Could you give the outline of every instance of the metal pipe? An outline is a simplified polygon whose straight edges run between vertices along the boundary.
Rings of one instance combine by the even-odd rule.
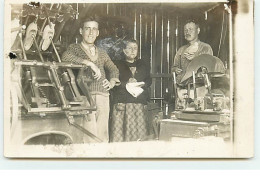
[[[32,66],[40,66],[49,68],[51,65],[55,64],[56,67],[61,68],[73,68],[77,69],[81,68],[85,68],[85,65],[78,64],[74,64],[69,62],[62,62],[58,63],[52,62],[41,62],[34,60],[36,61],[28,60],[25,60],[21,61],[15,61],[14,63],[15,65]]]
[[[67,72],[70,79],[70,84],[73,90],[73,92],[74,92],[76,97],[80,97],[81,96],[78,90],[78,89],[77,85],[75,81],[75,77],[73,72],[72,69],[67,69]]]
[[[31,84],[32,88],[32,93],[38,108],[42,108],[40,107],[44,106],[43,103],[43,101],[39,99],[41,99],[39,88],[39,86],[37,80],[37,75],[36,68],[31,67],[31,69],[30,67],[32,81],[31,82],[32,86]],[[33,102],[33,97],[32,100]]]
[[[44,61],[44,60],[40,51],[40,49],[37,43],[34,35],[32,35],[33,40],[38,52],[40,58],[43,63]]]
[[[163,55],[164,39],[164,19],[163,14],[162,12],[161,23],[161,52],[160,57],[161,55],[160,62],[160,73],[163,73]],[[163,79],[161,76],[160,81],[160,96],[163,97]],[[163,105],[163,101],[161,101],[161,106]]]
[[[151,58],[151,64],[150,73],[154,72],[153,71],[153,22],[151,19],[151,26],[150,33],[151,31],[150,35],[151,33],[151,38],[150,42],[151,46],[150,44]],[[155,102],[154,100],[153,102]],[[154,94],[153,95],[154,97]]]
[[[76,95],[73,88],[71,84],[71,80],[67,72],[66,71],[60,76],[62,77],[62,81],[69,86],[69,88],[72,94],[74,99],[76,98]]]
[[[222,22],[221,31],[219,44],[217,56],[218,58],[219,56],[222,43],[223,36],[223,32],[225,17],[225,11],[223,11],[222,17],[223,15],[222,20]]]
[[[176,31],[175,29],[176,40],[175,53],[176,54],[178,50],[178,26],[179,28],[178,22],[179,24],[178,20],[178,16],[176,16]]]
[[[167,67],[167,73],[171,72],[170,71],[170,22],[168,18],[167,25],[167,65],[168,69]]]
[[[50,70],[52,74],[54,82],[55,83],[58,90],[58,93],[60,97],[62,103],[62,107],[63,109],[67,109],[71,107],[70,104],[69,106],[64,93],[64,89],[63,87],[60,83],[60,82],[57,72],[56,67],[54,65],[50,67]]]
[[[220,5],[218,4],[214,6],[206,11],[204,12],[209,12],[213,10]]]
[[[19,32],[20,42],[23,54],[24,59],[27,60],[26,52],[25,51],[23,42],[22,37],[22,32]]]
[[[95,135],[93,134],[83,127],[76,123],[75,122],[73,118],[73,116],[68,116],[69,124],[73,125],[75,127],[81,131],[85,134],[87,135],[96,141],[102,143],[100,142],[104,142],[102,140]]]
[[[157,35],[156,37],[157,29],[157,14],[155,11],[154,22],[154,43],[156,48],[157,38],[156,39]],[[154,85],[154,89],[153,94],[154,92],[154,99],[156,96],[156,81],[155,79]],[[156,59],[155,57],[154,61]]]
[[[58,59],[58,62],[61,62],[61,59],[55,46],[51,37],[50,36],[51,43],[55,53]]]

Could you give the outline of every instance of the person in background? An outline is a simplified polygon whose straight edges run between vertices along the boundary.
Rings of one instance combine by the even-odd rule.
[[[111,126],[111,142],[134,141],[142,140],[146,137],[147,133],[147,120],[146,118],[147,102],[149,99],[148,88],[151,84],[150,69],[150,64],[148,64],[144,61],[140,59],[137,59],[138,47],[138,43],[134,40],[125,40],[124,43],[123,51],[125,55],[125,59],[119,60],[114,62],[119,70],[119,77],[121,84],[113,89],[113,108]]]
[[[185,46],[180,47],[175,56],[173,63],[172,72],[175,72],[177,76],[176,80],[178,84],[181,80],[186,71],[187,65],[191,62],[193,58],[198,56],[202,54],[206,54],[213,55],[213,53],[212,49],[210,45],[200,41],[199,38],[200,29],[199,24],[192,20],[188,20],[185,25],[184,28],[184,34],[186,41],[187,39],[188,44],[184,45]]]
[[[119,71],[105,51],[101,49],[96,47],[94,43],[99,34],[99,25],[97,21],[92,18],[87,18],[83,23],[80,29],[80,33],[83,39],[81,43],[77,44],[71,44],[68,48],[64,53],[62,57],[62,61],[69,61],[78,64],[84,64],[93,70],[93,74],[94,80],[89,86],[93,100],[95,101],[97,108],[96,112],[92,112],[89,116],[90,120],[86,121],[86,125],[84,125],[88,130],[105,142],[109,141],[108,125],[109,117],[109,92],[115,85],[120,83],[119,78]]]

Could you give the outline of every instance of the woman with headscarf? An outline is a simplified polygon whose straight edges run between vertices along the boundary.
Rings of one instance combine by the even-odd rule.
[[[125,55],[125,59],[119,60],[114,62],[119,70],[119,78],[121,82],[120,86],[115,87],[113,91],[113,108],[111,126],[111,133],[110,138],[111,142],[134,141],[143,140],[147,135],[147,121],[146,117],[147,109],[147,102],[149,99],[148,89],[151,84],[150,71],[150,64],[140,59],[137,59],[138,47],[138,43],[134,40],[125,40],[124,43],[123,51]]]

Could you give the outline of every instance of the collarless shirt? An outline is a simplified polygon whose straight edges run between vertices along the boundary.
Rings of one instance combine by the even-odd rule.
[[[186,69],[188,65],[192,60],[187,59],[185,55],[184,54],[186,51],[189,46],[190,48],[190,44],[188,44],[181,47],[180,47],[175,56],[173,63],[173,68],[177,67],[178,68],[182,69],[184,71],[181,73],[185,73]],[[199,41],[197,41],[198,45],[198,50],[194,53],[194,57],[196,57],[202,54],[206,54],[213,55],[213,51],[210,45],[206,43]],[[181,78],[181,75],[177,75],[177,82],[179,82]]]

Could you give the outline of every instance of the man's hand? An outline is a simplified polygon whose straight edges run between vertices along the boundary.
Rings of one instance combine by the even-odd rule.
[[[103,81],[103,87],[108,91],[114,87],[116,83],[114,80],[111,80],[110,82],[106,79],[104,80]]]
[[[174,71],[177,75],[181,73],[182,71],[183,70],[177,67],[173,67],[173,73]]]
[[[99,80],[101,77],[101,71],[100,70],[94,63],[87,60],[84,60],[83,62],[84,64],[92,69],[94,73],[93,75],[94,79]]]

